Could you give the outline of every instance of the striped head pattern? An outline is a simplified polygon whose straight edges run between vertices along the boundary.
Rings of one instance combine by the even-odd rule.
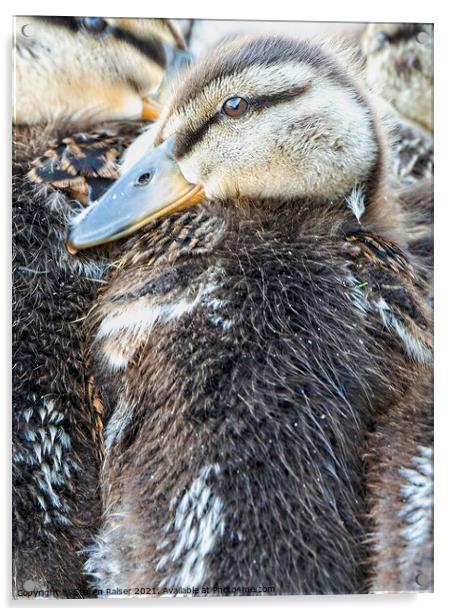
[[[367,194],[374,190],[379,181],[381,162],[381,150],[373,113],[359,85],[360,79],[345,64],[350,60],[320,45],[274,37],[236,39],[227,41],[200,61],[187,75],[161,118],[155,139],[155,145],[174,137],[173,154],[185,178],[193,184],[202,184],[208,199],[250,198],[255,199],[290,199],[305,198],[332,201],[345,198],[358,186]]]

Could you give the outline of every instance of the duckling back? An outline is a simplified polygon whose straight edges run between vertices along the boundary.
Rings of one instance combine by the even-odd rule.
[[[255,221],[230,227],[221,219],[190,214],[158,224],[135,245],[124,261],[124,269],[105,293],[93,318],[95,379],[103,393],[107,414],[103,526],[87,565],[97,587],[148,587],[158,593],[183,594],[197,588],[200,594],[269,594],[353,593],[368,590],[371,569],[366,539],[369,533],[363,463],[366,437],[379,413],[400,403],[406,390],[428,371],[428,337],[424,351],[412,361],[405,341],[395,335],[388,316],[400,305],[423,303],[411,281],[409,264],[389,246],[375,244],[375,252],[367,253],[364,235],[325,233],[325,223],[334,221],[334,212],[307,224],[305,234],[290,208],[284,227],[265,229]],[[386,250],[389,264],[383,267],[376,256]],[[158,249],[169,229],[170,235],[165,253]]]

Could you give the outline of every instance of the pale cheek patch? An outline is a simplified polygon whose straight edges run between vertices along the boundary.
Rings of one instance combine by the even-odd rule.
[[[159,587],[177,587],[200,586],[208,573],[207,558],[213,551],[217,541],[224,533],[223,503],[219,497],[215,495],[209,483],[220,474],[220,467],[217,464],[203,467],[178,504],[173,500],[170,506],[174,517],[164,528],[165,535],[173,534],[176,539],[169,551],[161,555],[156,566],[157,570],[173,569],[177,571],[165,577]],[[169,544],[169,540],[165,539],[159,544],[158,550],[161,554]]]

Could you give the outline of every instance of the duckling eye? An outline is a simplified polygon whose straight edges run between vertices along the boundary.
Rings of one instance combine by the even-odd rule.
[[[81,21],[81,25],[82,29],[90,33],[99,34],[105,31],[109,23],[105,19],[98,17],[84,17]]]
[[[236,118],[241,116],[246,113],[249,107],[249,103],[244,98],[236,96],[229,99],[225,101],[222,108],[223,112],[230,117]]]

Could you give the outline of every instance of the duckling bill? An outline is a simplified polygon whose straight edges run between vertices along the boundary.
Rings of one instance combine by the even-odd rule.
[[[71,229],[67,244],[69,252],[74,254],[80,250],[116,240],[130,234],[154,220],[203,201],[204,195],[202,187],[186,181],[179,169],[172,155],[174,141],[170,139],[152,151],[134,165],[125,175],[121,176],[101,199],[86,210],[84,217]]]

